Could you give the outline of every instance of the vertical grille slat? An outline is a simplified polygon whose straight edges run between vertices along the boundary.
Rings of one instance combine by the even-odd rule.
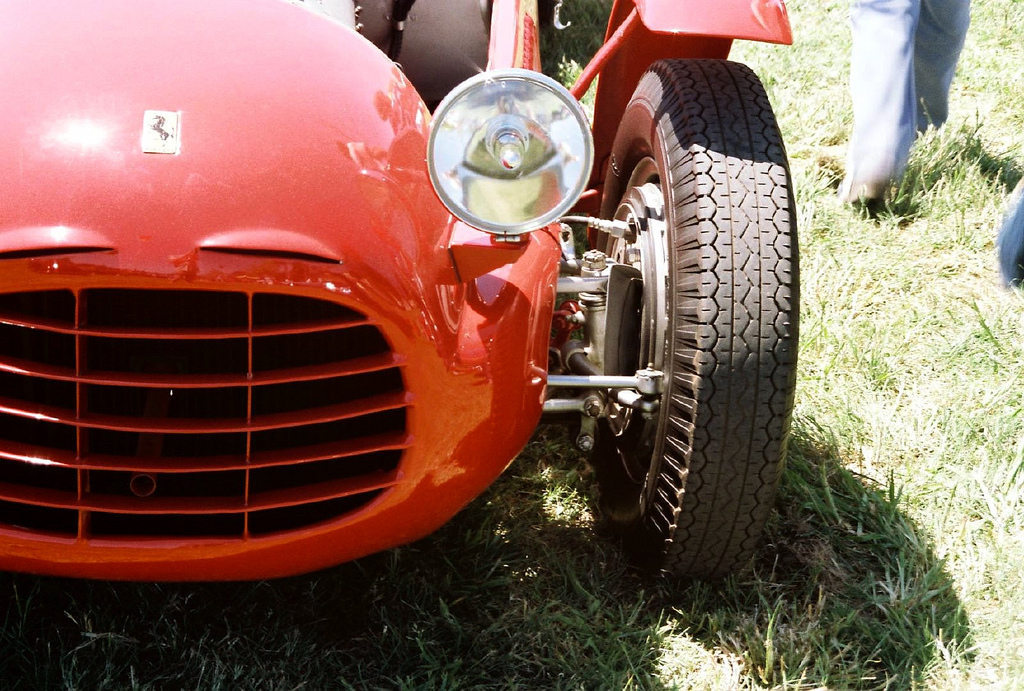
[[[253,355],[254,349],[253,329],[255,325],[253,299],[250,295],[247,307],[247,324],[250,334],[246,341],[247,350],[246,355],[246,366],[247,376],[251,379],[254,375]],[[249,467],[252,457],[252,430],[247,430],[245,436],[245,458],[247,466],[244,477],[244,488],[243,493],[245,505],[249,508],[251,499],[251,471]],[[251,424],[253,417],[253,393],[250,386],[247,390],[247,403],[246,418],[247,424]],[[243,523],[243,535],[245,539],[251,538],[249,522],[249,513],[245,512]]]
[[[74,336],[75,340],[75,357],[74,364],[76,380],[76,392],[75,415],[78,420],[87,409],[86,402],[86,388],[82,382],[77,380],[86,368],[85,340],[82,334],[75,332]],[[75,427],[76,447],[75,463],[80,465],[83,458],[87,457],[90,447],[88,432],[84,427]],[[87,470],[80,468],[77,471],[78,486],[76,500],[76,508],[84,501],[89,489],[89,476]],[[74,294],[74,320],[72,327],[76,329],[86,322],[85,303],[79,294]],[[84,539],[89,533],[91,522],[88,512],[78,510],[76,539]]]
[[[302,529],[341,518],[374,500],[397,482],[402,454],[409,444],[402,363],[377,326],[353,309],[328,301],[277,293],[91,288],[75,291],[40,291],[0,295],[0,527],[87,540],[125,537],[156,540],[183,537],[235,540]]]

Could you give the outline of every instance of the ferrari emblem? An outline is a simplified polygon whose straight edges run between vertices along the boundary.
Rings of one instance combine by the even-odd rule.
[[[180,153],[180,112],[170,111],[147,110],[144,114],[141,142],[143,153],[172,154]]]

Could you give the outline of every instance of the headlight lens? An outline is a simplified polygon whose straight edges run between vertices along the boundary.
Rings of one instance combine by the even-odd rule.
[[[573,206],[586,187],[592,166],[593,148],[588,121],[578,102],[557,82],[541,74],[523,69],[509,69],[479,74],[456,87],[435,110],[427,152],[429,175],[440,199],[453,214],[470,225],[499,235],[515,235],[541,228],[563,215]]]

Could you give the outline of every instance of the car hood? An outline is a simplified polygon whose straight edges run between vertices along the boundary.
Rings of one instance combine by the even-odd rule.
[[[139,3],[132,0],[106,0],[100,3],[4,3],[0,10],[0,90],[6,103],[0,111],[0,254],[110,249],[122,269],[159,274],[177,270],[185,259],[201,249],[275,254],[340,263],[354,254],[411,255],[438,244],[449,217],[431,191],[423,160],[430,117],[420,98],[396,66],[367,41],[343,25],[284,0],[187,0],[171,3]],[[418,237],[414,247],[404,238]]]

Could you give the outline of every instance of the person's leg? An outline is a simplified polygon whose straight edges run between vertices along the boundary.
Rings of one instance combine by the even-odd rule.
[[[1020,286],[1024,281],[1024,179],[1022,179],[1011,197],[1011,204],[1006,216],[997,241],[1000,268],[1003,278],[1009,285]]]
[[[921,0],[855,0],[851,13],[853,37],[850,83],[854,116],[854,126],[847,157],[846,176],[840,194],[844,201],[852,202],[862,198],[881,199],[889,183],[902,175],[916,134],[916,96],[914,80],[914,38],[917,28]]]
[[[921,0],[921,8],[914,51],[914,68],[917,97],[917,131],[924,131],[928,125],[941,126],[948,118],[948,96],[959,56],[964,43],[970,19],[970,0]]]

